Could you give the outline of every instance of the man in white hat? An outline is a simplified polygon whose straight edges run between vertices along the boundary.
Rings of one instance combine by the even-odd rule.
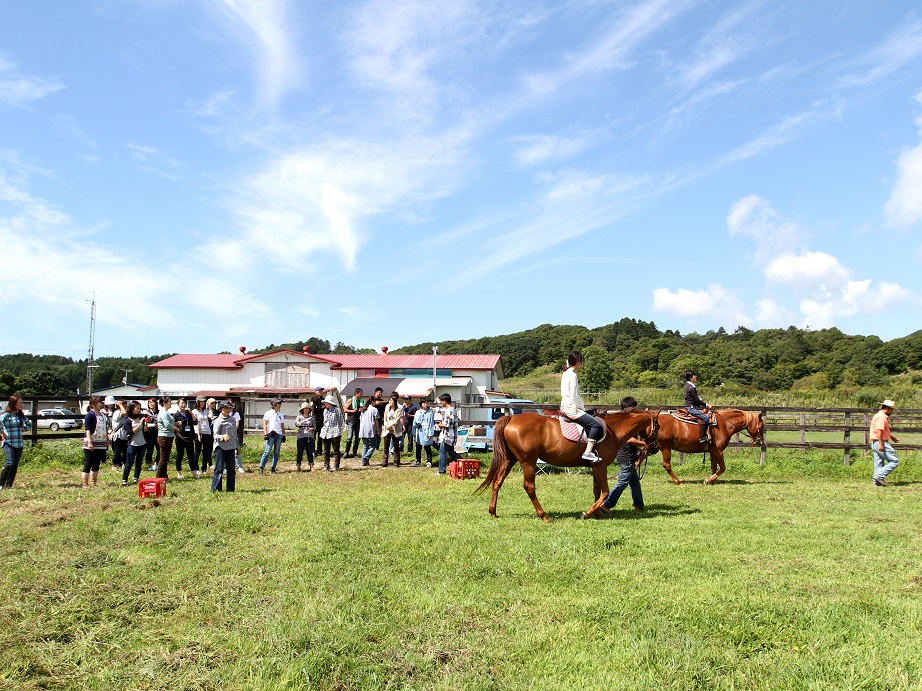
[[[896,405],[893,400],[888,399],[883,401],[881,408],[873,417],[870,426],[870,437],[874,463],[873,486],[887,486],[885,479],[898,465],[899,461],[890,442],[898,443],[898,439],[893,436],[890,431],[889,419]]]
[[[341,457],[341,439],[343,431],[343,419],[341,411],[337,402],[333,395],[329,394],[323,400],[323,423],[319,436],[322,441],[325,470],[329,471],[333,470],[338,471],[340,467]],[[330,455],[332,449],[334,456],[334,468],[330,468]]]

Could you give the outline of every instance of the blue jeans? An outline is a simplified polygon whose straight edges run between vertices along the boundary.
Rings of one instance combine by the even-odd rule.
[[[642,495],[640,478],[633,463],[629,463],[620,465],[617,482],[604,502],[604,506],[609,509],[614,508],[625,488],[630,487],[632,499],[634,506],[639,508],[643,508],[644,504]]]
[[[375,450],[375,437],[371,437],[369,438],[362,438],[363,449],[361,458],[363,466],[369,465],[372,456]]]
[[[138,481],[139,479],[145,454],[146,445],[136,446],[129,444],[127,451],[127,458],[123,468],[123,475],[122,480],[127,483],[129,475],[134,466],[134,480]]]
[[[707,414],[699,410],[692,407],[686,407],[687,412],[691,415],[699,420],[703,424],[709,424],[709,420]]]
[[[354,456],[358,454],[359,430],[359,421],[346,421],[346,437],[345,456]]]
[[[458,456],[454,448],[453,444],[442,442],[439,448],[439,463],[438,470],[439,474],[446,474],[448,465],[447,456],[451,456],[453,461],[458,461]]]
[[[235,489],[235,452],[232,450],[226,450],[219,447],[214,448],[214,473],[211,488],[211,492],[222,491],[223,472],[227,470],[227,491],[232,493]]]
[[[884,480],[898,466],[899,462],[894,450],[888,441],[883,442],[883,449],[880,448],[880,442],[874,441],[871,445],[875,466],[873,479],[879,481]]]
[[[260,460],[259,465],[260,469],[264,469],[270,454],[270,452],[273,453],[273,460],[271,469],[275,470],[279,461],[281,445],[282,443],[282,435],[276,434],[270,434],[265,443],[265,449]]]

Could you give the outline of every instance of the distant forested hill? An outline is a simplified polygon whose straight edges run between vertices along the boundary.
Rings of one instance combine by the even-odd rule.
[[[752,330],[741,326],[730,334],[723,329],[702,334],[659,330],[654,323],[625,318],[618,322],[592,329],[580,326],[547,324],[519,333],[474,339],[425,343],[398,349],[394,353],[430,353],[433,345],[438,345],[440,353],[500,353],[503,357],[506,376],[521,377],[542,366],[562,367],[567,354],[571,349],[580,349],[605,365],[611,375],[609,385],[619,387],[654,387],[674,384],[684,370],[691,368],[700,371],[702,382],[709,386],[725,383],[736,383],[764,390],[790,389],[796,383],[813,388],[834,388],[841,385],[862,386],[885,384],[887,376],[922,368],[922,331],[885,343],[877,336],[848,336],[836,328],[813,331],[795,328]]]

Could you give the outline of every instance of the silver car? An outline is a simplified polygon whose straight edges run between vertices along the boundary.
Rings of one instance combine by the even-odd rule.
[[[68,409],[40,409],[37,413],[37,429],[48,429],[52,431],[79,429],[82,425],[82,421],[74,418],[77,414]]]

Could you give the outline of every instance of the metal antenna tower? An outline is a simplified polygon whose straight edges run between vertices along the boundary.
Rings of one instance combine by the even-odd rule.
[[[94,291],[91,306],[91,320],[89,342],[87,362],[87,396],[92,392],[93,368],[97,367],[94,363],[94,348],[95,334],[96,306],[95,293]]]

